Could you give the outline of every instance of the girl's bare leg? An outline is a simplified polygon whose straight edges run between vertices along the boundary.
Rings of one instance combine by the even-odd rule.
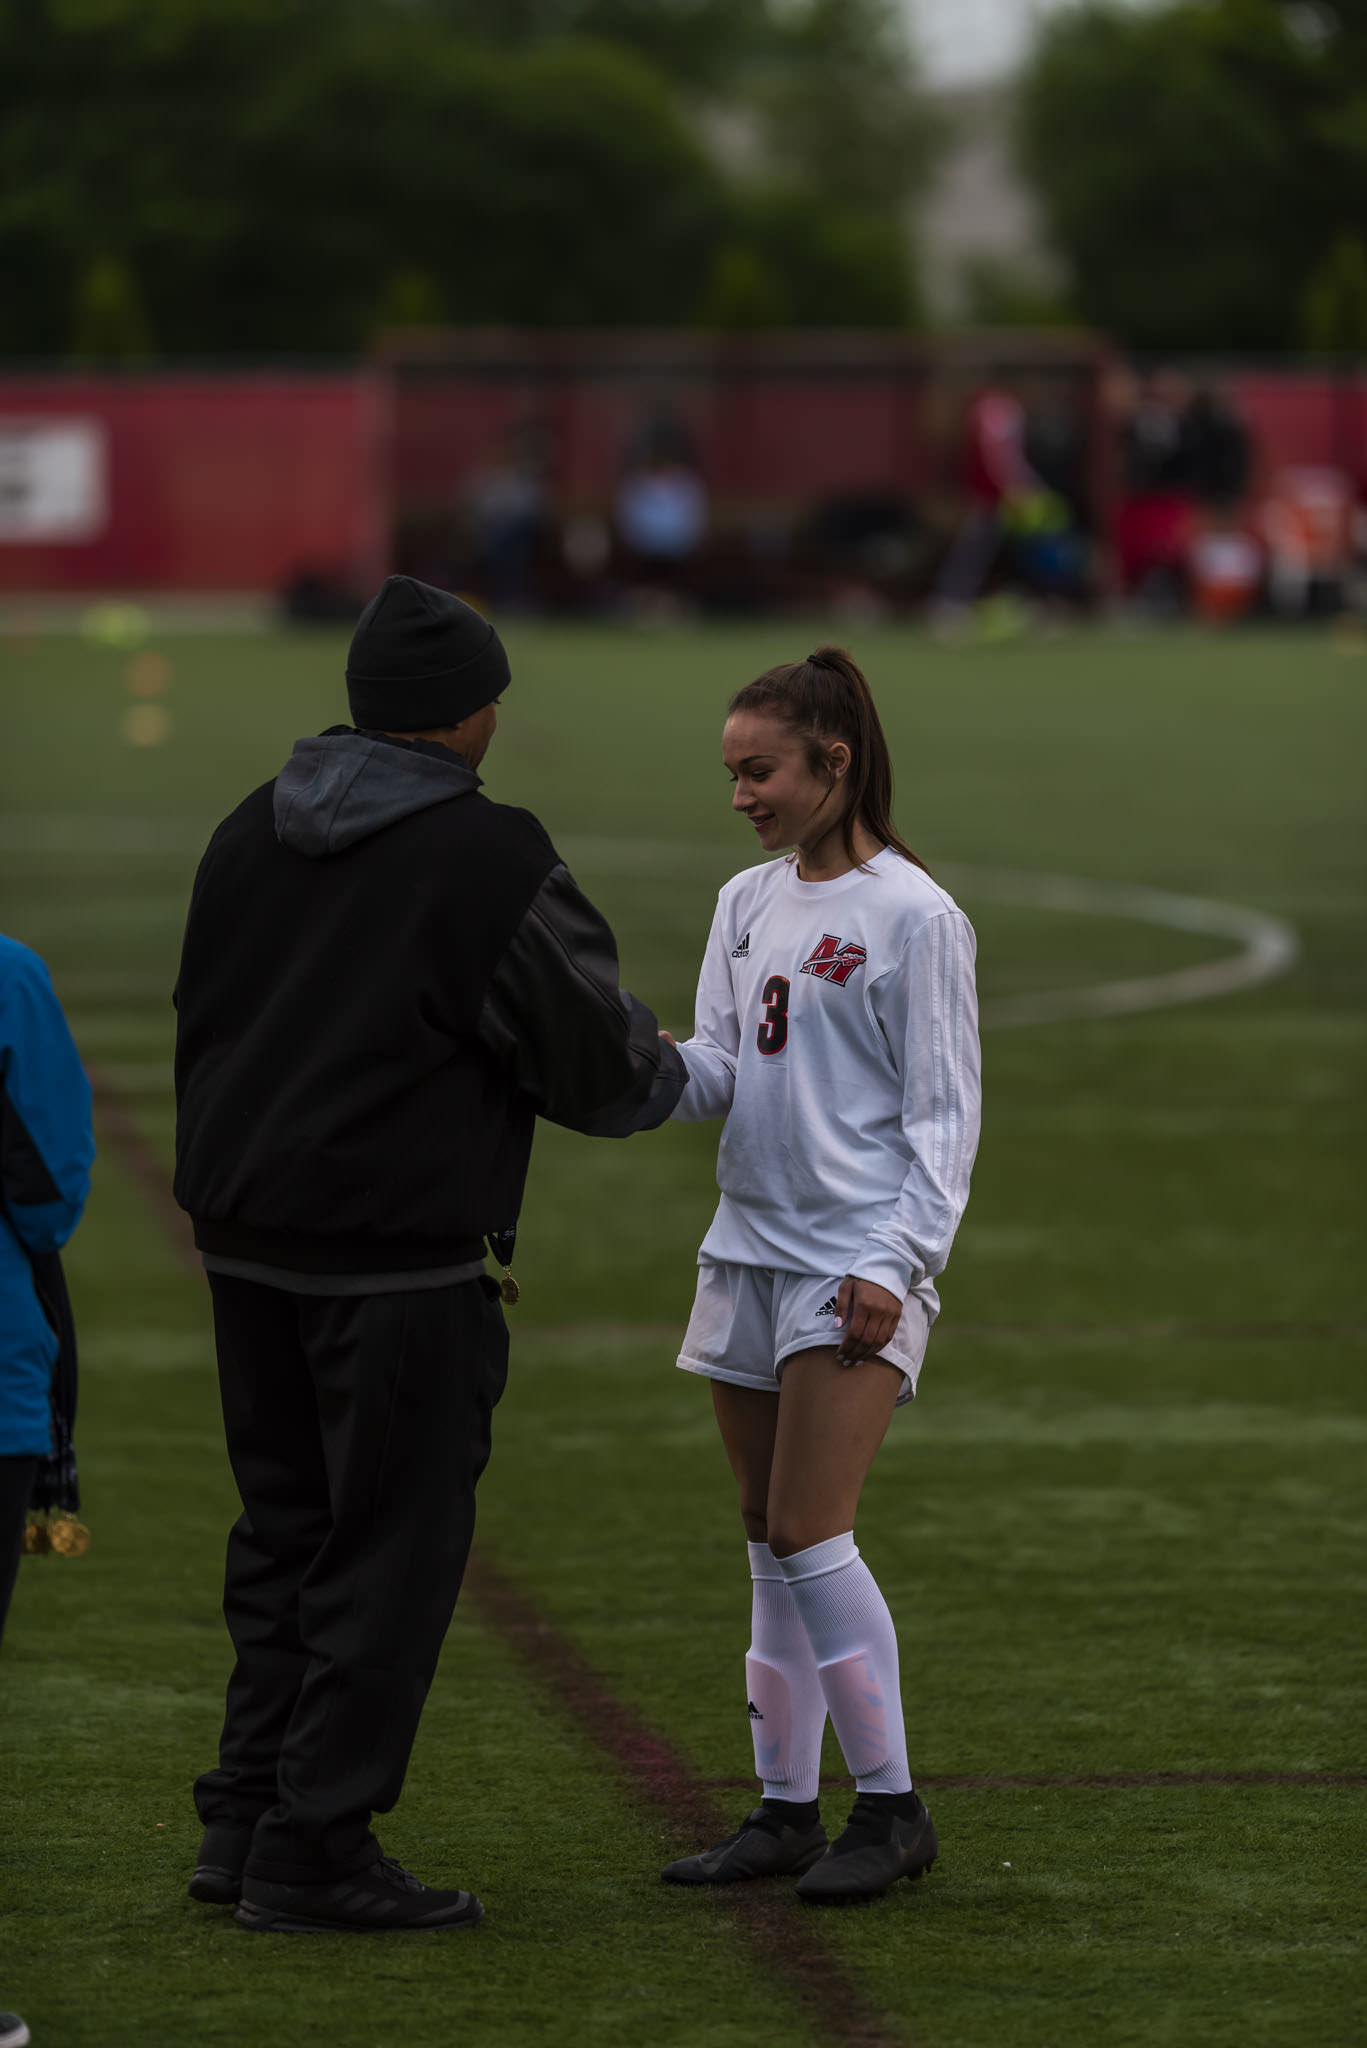
[[[785,1557],[852,1529],[863,1484],[888,1426],[902,1382],[901,1371],[876,1358],[849,1368],[837,1365],[834,1347],[796,1353],[784,1363],[766,1503],[767,1540],[776,1557]]]
[[[742,1519],[750,1542],[766,1542],[768,1492],[778,1418],[779,1397],[772,1393],[715,1380],[711,1382],[715,1413],[723,1443],[738,1486]]]
[[[878,1359],[852,1367],[837,1366],[834,1347],[797,1353],[785,1362],[779,1395],[718,1381],[711,1382],[718,1427],[738,1486],[742,1519],[751,1542],[768,1542],[776,1556],[788,1555],[851,1529],[864,1480],[885,1433],[901,1386],[901,1372]]]

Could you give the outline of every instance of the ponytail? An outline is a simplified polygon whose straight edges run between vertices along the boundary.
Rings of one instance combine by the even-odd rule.
[[[840,824],[846,856],[858,866],[854,844],[855,825],[860,822],[877,841],[923,869],[925,865],[897,833],[892,818],[893,775],[889,748],[866,678],[847,651],[827,644],[803,660],[774,667],[737,692],[729,704],[728,715],[747,709],[776,716],[806,741],[809,766],[815,774],[829,773],[827,749],[832,740],[841,739],[850,747],[849,799]]]

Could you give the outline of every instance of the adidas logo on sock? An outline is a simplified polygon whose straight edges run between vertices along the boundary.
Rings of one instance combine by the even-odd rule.
[[[833,1294],[816,1313],[817,1317],[828,1316],[834,1316],[837,1310],[837,1296]]]
[[[750,935],[748,929],[739,942],[732,950],[732,958],[748,958]]]
[[[748,1711],[749,1717],[753,1720],[762,1720],[764,1717],[758,1709],[753,1701],[748,1701]]]

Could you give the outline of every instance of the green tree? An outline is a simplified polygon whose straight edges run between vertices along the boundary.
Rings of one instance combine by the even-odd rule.
[[[0,352],[61,354],[102,334],[117,354],[154,340],[165,353],[355,352],[387,317],[559,325],[755,320],[758,281],[775,317],[901,321],[915,310],[906,213],[925,158],[910,64],[895,44],[888,0],[0,0]],[[750,135],[746,163],[734,161],[718,139],[721,116]],[[119,278],[98,270],[108,251],[118,251]]]
[[[1367,42],[1360,5],[1282,4],[1282,0],[1177,0],[1155,12],[1093,3],[1055,17],[1042,33],[1021,86],[1019,136],[1022,159],[1039,192],[1055,240],[1070,269],[1079,314],[1140,350],[1279,351],[1299,344],[1302,305],[1311,274],[1340,236],[1367,230]]]
[[[71,351],[74,357],[129,362],[145,359],[151,352],[151,336],[137,283],[126,265],[110,254],[96,256],[79,281],[73,312]]]
[[[1359,235],[1345,232],[1338,237],[1311,276],[1303,294],[1301,312],[1303,344],[1311,353],[1367,355],[1367,246]]]
[[[748,250],[761,274],[770,277],[788,310],[785,324],[801,327],[900,327],[915,324],[919,317],[905,226],[897,216],[815,205],[810,188],[791,185],[757,189],[737,209],[738,246]]]
[[[945,131],[941,121],[920,97],[900,9],[890,0],[807,0],[803,7],[785,11],[770,61],[753,88],[772,161],[794,181],[800,181],[829,205],[904,222],[908,205],[923,191]]]
[[[754,63],[762,64],[784,32],[783,8],[775,9],[771,0],[399,0],[425,11],[460,36],[526,48],[532,43],[582,36],[630,49],[676,83],[693,90],[728,90],[738,74]]]
[[[759,253],[753,240],[729,239],[716,245],[697,316],[700,326],[724,330],[756,330],[781,328],[793,322],[793,306],[781,277]]]
[[[916,203],[925,190],[946,130],[919,91],[900,10],[889,0],[802,0],[802,4],[768,9],[766,34],[751,33],[737,46],[731,112],[750,123],[757,163],[737,189],[731,250],[745,253],[752,272],[772,283],[772,303],[788,305],[787,324],[815,326],[902,326],[920,323],[921,309],[912,231]],[[707,322],[710,298],[699,311]]]

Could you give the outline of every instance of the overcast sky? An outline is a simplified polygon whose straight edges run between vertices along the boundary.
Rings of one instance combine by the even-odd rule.
[[[935,84],[960,84],[998,76],[1012,69],[1026,50],[1033,20],[1072,0],[903,0],[928,81]]]

